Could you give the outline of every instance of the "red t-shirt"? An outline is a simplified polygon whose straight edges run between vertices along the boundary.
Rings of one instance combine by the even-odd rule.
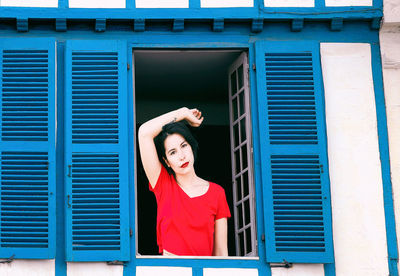
[[[181,255],[206,256],[212,256],[214,241],[214,228],[215,220],[222,218],[231,216],[223,188],[215,183],[209,182],[209,188],[205,194],[196,197],[190,198],[176,182],[174,176],[170,175],[162,165],[161,173],[153,190],[149,184],[150,190],[154,192],[157,202],[157,241],[159,248],[159,252],[162,253],[164,249],[172,254]]]

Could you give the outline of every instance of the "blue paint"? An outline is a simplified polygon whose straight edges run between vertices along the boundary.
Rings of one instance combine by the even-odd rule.
[[[129,240],[129,211],[128,154],[128,131],[127,70],[126,41],[66,41],[65,64],[65,163],[69,168],[68,173],[65,177],[65,191],[68,201],[66,211],[66,260],[71,261],[126,261],[130,259]],[[95,129],[100,129],[96,137],[91,138],[90,129],[80,127],[81,124],[88,125],[88,121],[98,120],[107,121],[107,125],[116,127],[119,132],[115,134],[101,124],[97,124]],[[116,135],[116,140],[105,140]],[[106,79],[98,80],[99,74]],[[97,218],[93,227],[93,217]],[[91,105],[91,110],[84,106]],[[81,135],[77,132],[82,128]],[[97,68],[104,68],[100,72]],[[96,108],[95,114],[92,108]],[[104,193],[111,190],[109,194]]]
[[[379,148],[382,174],[383,194],[387,243],[389,276],[395,276],[399,275],[398,268],[398,262],[399,256],[398,254],[397,241],[394,207],[393,200],[393,194],[391,178],[391,174],[388,139],[387,121],[386,112],[384,92],[383,88],[382,69],[380,54],[380,49],[377,43],[373,43],[371,46],[371,55],[372,57],[371,62],[372,68],[375,97],[377,121]]]
[[[295,32],[301,31],[303,29],[304,25],[304,20],[303,18],[299,18],[297,19],[293,19],[292,21],[291,30]]]
[[[152,19],[196,19],[207,20],[217,18],[242,19],[247,19],[247,20],[260,18],[267,19],[286,19],[301,18],[327,20],[336,17],[350,18],[352,20],[370,19],[384,16],[383,15],[381,4],[377,6],[367,7],[326,7],[304,8],[275,8],[265,7],[259,8],[255,7],[239,8],[160,8],[156,9],[146,8],[105,9],[93,8],[75,8],[71,9],[65,8],[40,8],[18,7],[0,7],[1,18],[45,18],[52,19],[56,18],[79,19],[94,19],[98,18],[113,19],[135,19],[139,18]]]
[[[0,184],[1,228],[4,232],[0,234],[0,258],[10,258],[13,254],[15,259],[50,259],[55,257],[56,245],[56,171],[57,167],[56,152],[56,99],[55,40],[51,38],[19,38],[0,39],[0,70],[2,77],[0,81],[1,92],[0,101],[2,108],[0,115],[0,122],[2,122],[2,135],[6,133],[4,122],[12,117],[22,124],[48,122],[43,131],[36,131],[30,127],[25,132],[30,135],[22,137],[19,131],[8,131],[8,135],[1,138],[0,149],[1,161],[6,163],[6,155],[14,164],[4,164]],[[44,94],[44,99],[37,99],[40,110],[35,110],[34,114],[43,120],[31,122],[32,117],[18,116],[12,111],[17,101],[23,103],[32,99],[30,95],[22,94],[16,87],[32,93]],[[28,166],[32,164],[35,167],[26,169],[28,179],[17,177],[17,173],[21,166]],[[41,84],[29,81],[29,76],[43,80]],[[28,63],[21,64],[21,59],[32,58],[32,64]],[[20,113],[32,113],[24,103],[25,110]],[[17,209],[26,201],[24,210]],[[6,98],[8,103],[13,105],[5,106]],[[14,206],[15,201],[21,203]],[[6,238],[5,233],[12,236]],[[40,191],[32,188],[39,187]],[[4,176],[10,176],[9,180]],[[31,185],[31,181],[37,184]],[[32,228],[26,225],[34,225]],[[19,234],[23,234],[22,240]],[[29,164],[20,163],[25,161]],[[15,187],[24,188],[20,190]],[[31,229],[28,233],[27,228]],[[16,208],[9,210],[7,208]],[[27,210],[28,214],[24,214]]]
[[[106,20],[104,19],[96,19],[95,22],[95,31],[98,32],[104,32],[106,29]]]
[[[192,276],[203,276],[203,268],[201,267],[193,267],[192,270]]]
[[[219,19],[214,19],[213,24],[213,31],[216,32],[222,32],[224,29],[224,19],[222,18],[217,18]]]
[[[343,18],[339,17],[334,17],[336,18],[332,18],[331,23],[331,27],[330,27],[332,31],[341,31],[343,28]]]
[[[59,32],[65,32],[67,29],[67,20],[64,18],[57,18],[55,24],[56,24],[55,26],[55,30]]]
[[[28,25],[28,18],[17,18],[16,23],[16,28],[18,32],[27,32],[29,28]]]
[[[324,264],[324,275],[327,276],[334,276],[336,275],[335,264],[336,263],[332,263],[328,264]]]
[[[134,22],[134,31],[137,32],[141,32],[145,31],[145,19],[135,19]]]
[[[322,74],[320,66],[319,43],[314,41],[284,42],[267,42],[261,41],[256,43],[257,91],[260,146],[261,166],[264,207],[264,215],[267,262],[314,263],[330,263],[334,261],[333,250],[330,190],[324,111]],[[295,125],[293,129],[287,130],[282,125],[289,126],[293,125],[292,121],[309,121],[308,126],[315,126],[315,133],[302,125]],[[312,81],[307,80],[301,73],[304,69],[305,74],[312,69]],[[282,85],[282,78],[290,78],[295,75],[296,80],[286,81],[292,86]],[[291,91],[304,92],[309,91],[313,93],[311,98]],[[299,130],[307,134],[292,134]],[[291,101],[298,101],[296,109]],[[314,206],[313,211],[303,206]],[[317,234],[313,230],[323,235],[323,239]],[[295,240],[286,238],[296,236]],[[283,71],[282,75],[276,74]],[[314,114],[309,116],[304,114]]]
[[[64,171],[64,108],[57,108],[57,115],[58,124],[57,131],[57,145],[56,149],[57,163],[57,184],[56,203],[56,243],[55,276],[63,276],[67,274],[67,264],[65,261],[65,215],[65,204],[62,204],[65,202]],[[57,70],[57,102],[59,106],[64,106],[64,70]],[[65,42],[57,42],[57,64],[58,68],[64,68],[64,60]]]

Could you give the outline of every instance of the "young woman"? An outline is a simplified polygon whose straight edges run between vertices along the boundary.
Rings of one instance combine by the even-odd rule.
[[[149,181],[150,190],[154,192],[157,202],[157,243],[161,254],[165,255],[228,256],[227,243],[227,219],[231,216],[223,188],[216,184],[205,180],[197,176],[194,167],[197,151],[197,143],[183,121],[186,120],[191,126],[196,127],[200,126],[204,118],[199,110],[195,109],[182,108],[162,115],[144,123],[139,129],[138,135],[141,158],[146,175]]]

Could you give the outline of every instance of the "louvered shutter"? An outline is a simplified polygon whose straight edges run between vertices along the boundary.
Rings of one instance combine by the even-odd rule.
[[[0,40],[0,86],[1,92],[0,101],[1,111],[0,115],[1,129],[0,156],[0,259],[9,257],[34,259],[55,258],[55,191],[56,187],[55,176],[55,93],[56,89],[55,74],[55,52],[56,44],[54,39],[4,39]]]
[[[263,192],[266,245],[267,262],[326,263],[333,262],[333,255],[330,196],[324,111],[323,88],[322,84],[318,43],[262,42],[256,44],[257,91],[260,132],[261,165]]]
[[[129,259],[128,152],[127,121],[127,54],[126,45],[120,41],[68,41],[66,47],[66,94],[65,139],[66,151],[65,155],[66,165],[66,223],[67,261],[110,261],[114,260],[125,261]]]

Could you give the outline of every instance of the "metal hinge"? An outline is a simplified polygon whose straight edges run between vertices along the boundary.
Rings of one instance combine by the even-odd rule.
[[[130,65],[131,64],[127,63],[127,70],[130,70]]]
[[[12,255],[12,256],[5,260],[0,261],[0,263],[10,263],[14,261],[15,254]]]
[[[293,264],[288,262],[285,260],[284,259],[282,263],[274,264],[270,264],[270,267],[273,268],[279,267],[290,268],[294,265]]]
[[[252,69],[255,71],[256,70],[256,66],[254,62],[252,65]]]
[[[130,228],[129,233],[130,237],[134,236],[133,235],[133,230],[134,229]]]
[[[113,261],[109,261],[108,260],[107,265],[124,265],[126,264],[122,261],[115,260]]]

